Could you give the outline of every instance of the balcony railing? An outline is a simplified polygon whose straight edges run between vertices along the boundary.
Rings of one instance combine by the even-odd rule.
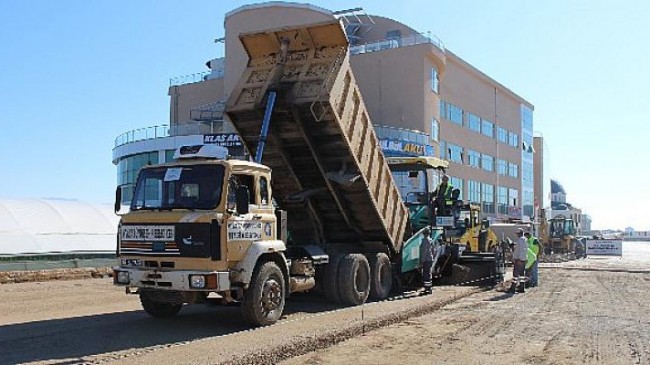
[[[195,122],[172,125],[160,125],[141,128],[126,132],[118,136],[115,140],[115,147],[138,141],[174,136],[178,136],[197,135],[215,133],[225,133],[229,132],[224,129],[224,123],[222,119],[221,121],[201,122]]]
[[[169,86],[178,86],[186,84],[198,82],[205,81],[212,71],[205,71],[203,72],[195,73],[187,75],[179,76],[171,78],[170,77]]]
[[[429,135],[423,132],[419,131],[406,129],[397,127],[387,126],[376,126],[374,127],[376,135],[380,139],[386,139],[406,141],[416,143],[423,145],[427,145],[429,142]]]
[[[428,43],[435,45],[438,48],[444,53],[444,45],[441,40],[436,37],[436,36],[420,34],[415,34],[410,36],[392,39],[387,39],[377,42],[353,46],[350,47],[350,52],[352,55],[379,51],[387,49],[391,49],[414,45]]]

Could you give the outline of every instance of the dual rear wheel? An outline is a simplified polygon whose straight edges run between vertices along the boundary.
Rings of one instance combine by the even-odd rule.
[[[326,267],[324,273],[324,290],[326,298],[332,302],[350,305],[359,305],[365,303],[368,298],[379,300],[386,299],[390,293],[392,282],[392,272],[390,260],[385,253],[374,253],[367,256],[362,254],[333,255]]]

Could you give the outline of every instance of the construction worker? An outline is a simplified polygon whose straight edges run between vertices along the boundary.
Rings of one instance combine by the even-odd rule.
[[[528,250],[528,246],[526,238],[524,237],[524,233],[523,229],[519,228],[516,230],[517,240],[514,246],[513,255],[513,284],[510,291],[515,291],[524,292],[525,284],[525,276],[524,276]]]
[[[420,263],[422,267],[422,277],[424,290],[420,295],[432,294],[432,270],[434,262],[434,246],[433,242],[430,237],[431,232],[430,232],[429,228],[425,228],[422,232],[423,235],[420,247]]]
[[[534,287],[538,285],[538,271],[539,259],[541,255],[542,250],[539,241],[537,237],[532,236],[530,232],[525,232],[524,236],[525,236],[527,241],[528,247],[528,253],[526,265],[526,275],[529,279],[529,286]]]
[[[453,204],[452,195],[453,185],[449,183],[449,176],[445,174],[441,177],[441,182],[436,189],[432,192],[433,205],[436,209],[436,215],[444,215],[440,213],[443,210],[450,210]]]

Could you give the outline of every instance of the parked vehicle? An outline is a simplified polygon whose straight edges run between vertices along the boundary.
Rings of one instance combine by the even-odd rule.
[[[250,58],[248,65],[226,104],[225,112],[255,162],[229,158],[226,149],[207,145],[182,147],[175,153],[176,162],[144,167],[139,174],[129,212],[121,216],[117,249],[120,265],[114,269],[114,284],[125,286],[128,293],[137,293],[146,312],[156,317],[172,317],[186,304],[207,302],[240,303],[244,320],[255,326],[271,325],[282,316],[286,298],[293,293],[319,289],[330,301],[351,305],[363,304],[368,298],[387,299],[395,282],[418,276],[420,233],[427,224],[415,224],[401,197],[379,144],[349,64],[348,41],[338,21],[240,35],[240,39]],[[432,227],[436,238],[445,235],[445,227]],[[120,209],[121,193],[119,189],[116,194],[116,211]]]

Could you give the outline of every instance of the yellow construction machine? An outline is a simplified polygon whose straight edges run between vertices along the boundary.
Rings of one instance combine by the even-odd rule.
[[[480,219],[480,206],[467,203],[458,198],[460,191],[456,188],[452,193],[451,204],[442,209],[435,209],[432,194],[449,162],[433,157],[419,156],[417,157],[388,157],[387,161],[405,203],[409,210],[409,216],[412,229],[416,231],[426,226],[432,227],[432,239],[440,241],[444,246],[444,252],[440,255],[435,267],[439,275],[438,282],[442,284],[455,284],[485,282],[492,283],[502,280],[505,269],[502,248],[496,235],[489,227],[489,221]]]
[[[547,236],[543,237],[546,253],[569,253],[575,251],[576,241],[575,233],[576,235],[575,223],[573,220],[562,215],[558,215],[548,220]]]

